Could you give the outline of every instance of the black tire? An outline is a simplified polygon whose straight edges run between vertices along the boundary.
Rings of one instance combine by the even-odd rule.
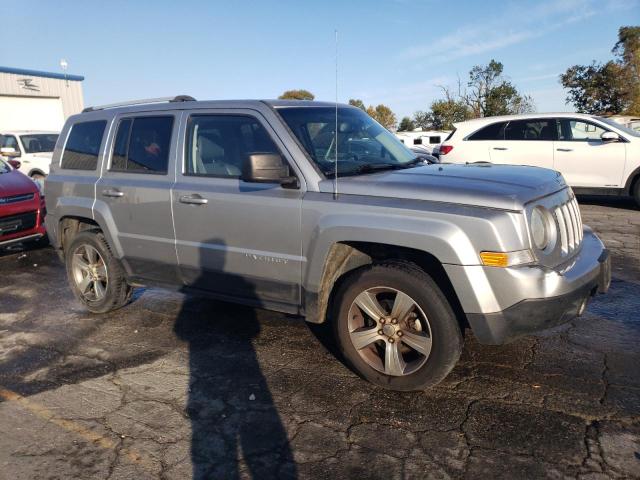
[[[350,273],[341,284],[334,298],[331,318],[337,345],[345,360],[361,377],[383,388],[401,391],[413,391],[422,390],[437,384],[445,378],[457,363],[462,351],[463,339],[457,319],[447,299],[432,278],[415,264],[403,261],[389,261],[360,268]],[[431,350],[423,364],[414,371],[401,376],[388,375],[373,367],[358,353],[350,337],[348,320],[350,309],[357,296],[366,290],[383,286],[405,293],[409,296],[427,317],[431,335]]]
[[[639,178],[635,180],[635,182],[633,190],[633,197],[635,201],[636,205],[636,206],[640,208],[640,178]]]
[[[114,257],[104,235],[98,230],[85,230],[77,234],[65,251],[65,262],[69,284],[76,298],[88,308],[92,313],[106,313],[117,309],[125,305],[131,297],[132,289],[126,281],[124,270],[119,260]],[[74,278],[72,270],[72,259],[74,254],[82,245],[88,245],[96,250],[104,262],[108,278],[104,296],[99,300],[93,300],[86,297],[81,293]]]

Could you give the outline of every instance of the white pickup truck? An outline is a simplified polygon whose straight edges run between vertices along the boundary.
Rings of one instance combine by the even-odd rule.
[[[38,182],[42,182],[49,172],[52,155],[59,134],[57,132],[37,131],[2,131],[0,134],[0,159],[6,160],[15,159],[20,161],[20,166],[19,170],[33,179]]]

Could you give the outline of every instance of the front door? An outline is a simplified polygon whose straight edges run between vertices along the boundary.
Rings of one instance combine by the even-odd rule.
[[[606,188],[622,187],[623,183],[622,177],[625,165],[626,148],[624,142],[602,142],[601,135],[607,130],[599,125],[581,119],[559,118],[558,140],[554,142],[554,168],[562,173],[569,185],[579,187]]]
[[[219,294],[224,297],[249,299],[258,305],[264,303],[296,305],[300,302],[300,289],[302,265],[301,242],[301,215],[302,189],[284,188],[278,184],[245,183],[240,179],[242,166],[247,155],[254,153],[280,153],[285,151],[276,135],[262,118],[244,111],[213,111],[191,114],[186,121],[177,175],[177,182],[173,190],[173,203],[178,259],[183,280],[187,285]]]
[[[96,199],[107,204],[114,221],[114,227],[123,250],[125,265],[129,267],[135,277],[145,280],[169,283],[179,282],[171,208],[171,190],[175,177],[172,158],[175,158],[175,142],[171,140],[177,130],[179,113],[153,113],[119,117],[116,121],[116,131],[114,140],[111,144],[109,161],[105,162],[102,176],[96,186]]]

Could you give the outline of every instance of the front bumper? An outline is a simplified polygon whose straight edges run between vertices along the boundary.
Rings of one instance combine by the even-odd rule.
[[[538,267],[524,267],[504,268],[477,266],[464,267],[454,266],[445,266],[473,332],[481,344],[501,344],[522,336],[560,325],[582,314],[589,299],[598,292],[604,293],[608,290],[611,280],[611,266],[608,252],[600,240],[589,228],[585,227],[583,240],[580,250],[566,266],[554,270]]]

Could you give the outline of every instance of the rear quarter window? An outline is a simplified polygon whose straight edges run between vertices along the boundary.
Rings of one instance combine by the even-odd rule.
[[[61,168],[66,169],[96,171],[99,152],[107,122],[104,119],[99,121],[83,122],[73,125],[64,149],[61,162]]]

